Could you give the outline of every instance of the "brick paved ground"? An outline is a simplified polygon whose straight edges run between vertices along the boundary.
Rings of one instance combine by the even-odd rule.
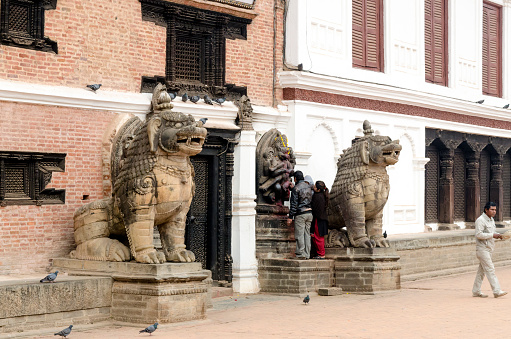
[[[160,326],[151,337],[158,338],[300,338],[499,338],[508,337],[511,330],[509,311],[511,309],[511,294],[502,298],[496,299],[492,297],[485,299],[471,297],[471,289],[474,273],[404,283],[400,291],[385,292],[374,295],[361,295],[347,294],[329,297],[311,296],[311,303],[305,307],[301,297],[266,295],[235,296],[214,299],[214,308],[207,311],[207,320],[165,325]],[[84,338],[143,338],[149,334],[138,334],[139,327],[117,326],[111,325],[106,328],[87,329],[77,326],[69,338],[77,339]],[[503,289],[511,290],[511,266],[496,268]],[[483,292],[492,295],[486,279],[483,286]],[[55,338],[52,334],[37,338]]]

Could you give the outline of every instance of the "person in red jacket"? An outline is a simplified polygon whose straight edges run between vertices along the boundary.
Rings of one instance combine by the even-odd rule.
[[[329,198],[329,191],[324,182],[322,181],[316,181],[314,188],[311,205],[313,218],[311,226],[311,236],[316,249],[317,256],[312,259],[325,259],[324,236],[328,234],[328,223],[327,210]]]

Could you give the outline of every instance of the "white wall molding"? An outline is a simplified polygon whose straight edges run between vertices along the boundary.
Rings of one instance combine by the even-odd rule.
[[[316,74],[312,73],[295,71],[287,71],[280,73],[280,83],[282,87],[287,87],[365,98],[409,105],[433,109],[471,116],[507,121],[511,121],[511,113],[501,108],[506,103],[506,99],[485,97],[486,100],[484,104],[477,104],[474,102],[484,97],[463,97],[461,93],[456,97],[450,97],[429,92],[403,88],[375,83],[365,82]]]

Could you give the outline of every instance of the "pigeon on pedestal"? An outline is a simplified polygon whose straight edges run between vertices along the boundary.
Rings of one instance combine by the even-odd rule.
[[[90,88],[95,94],[96,92],[102,85],[103,84],[93,84],[91,85],[86,85],[86,87]]]
[[[39,281],[42,283],[47,282],[51,282],[53,283],[56,279],[59,271],[55,271],[55,272],[48,275],[44,278]]]

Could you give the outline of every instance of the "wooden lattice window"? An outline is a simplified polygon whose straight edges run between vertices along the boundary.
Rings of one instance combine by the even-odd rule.
[[[487,202],[490,201],[490,188],[491,160],[491,155],[487,150],[483,150],[480,154],[480,164],[479,168],[480,172],[480,213],[482,214],[484,211],[484,207]]]
[[[425,223],[434,223],[438,222],[438,194],[439,162],[439,153],[437,148],[433,146],[427,146],[426,149],[426,157],[430,159],[425,168]]]
[[[379,71],[383,71],[383,0],[352,0],[352,54],[353,66]]]
[[[426,81],[440,85],[447,86],[448,66],[448,57],[447,48],[448,44],[447,5],[447,0],[425,0],[425,75]]]
[[[483,35],[482,58],[482,82],[483,94],[499,97],[502,97],[502,32],[501,7],[498,6],[492,3],[484,2],[483,7]]]
[[[44,36],[45,10],[55,9],[57,0],[2,0],[0,3],[0,41],[1,44],[31,49],[58,53],[57,43]]]
[[[30,153],[22,152],[0,152],[0,205],[15,204],[34,204],[38,205],[45,204],[61,204],[65,203],[65,190],[60,190],[45,187],[50,183],[52,176],[52,172],[63,172],[65,169],[65,154]]]
[[[160,0],[139,0],[142,4],[142,16],[144,20],[152,21],[161,26],[165,26],[167,30],[166,53],[166,63],[165,80],[169,89],[191,92],[214,93],[213,89],[225,86],[225,53],[226,39],[247,39],[247,26],[252,20],[230,15],[201,9]]]

